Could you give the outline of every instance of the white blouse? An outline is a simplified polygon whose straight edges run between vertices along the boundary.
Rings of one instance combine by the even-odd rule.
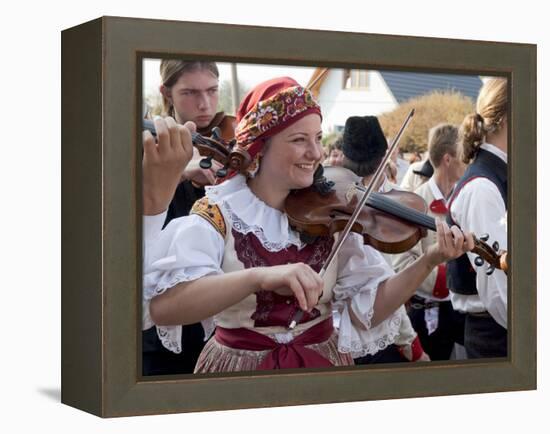
[[[488,244],[492,245],[496,240],[499,244],[501,250],[507,250],[507,213],[505,204],[497,188],[494,183],[483,177],[479,177],[467,183],[462,189],[451,205],[451,216],[460,226],[478,235],[489,234]],[[451,298],[453,306],[456,310],[473,313],[487,310],[491,315],[502,327],[507,328],[507,276],[502,270],[496,269],[489,277],[486,273],[488,266],[486,261],[479,267],[475,265],[474,261],[477,255],[468,251],[468,257],[476,273],[476,284],[479,295],[464,295],[452,293]],[[484,143],[481,148],[493,153],[507,163],[507,154],[490,144]]]
[[[225,240],[212,225],[200,216],[192,215],[173,220],[161,231],[164,215],[144,217],[143,330],[154,326],[149,313],[149,304],[151,299],[181,282],[191,281],[207,275],[224,273],[222,265],[227,246]],[[402,320],[397,312],[375,327],[371,323],[378,285],[394,274],[392,270],[378,251],[363,244],[362,236],[352,233],[347,238],[338,256],[336,268],[336,282],[332,290],[331,307],[340,313],[338,347],[342,353],[351,353],[355,357],[376,353],[394,342]],[[299,249],[305,247],[298,234],[290,226],[286,214],[268,206],[249,189],[245,177],[238,175],[220,185],[205,188],[209,203],[218,205],[225,220],[228,232],[233,230],[241,234],[253,233],[267,251],[276,252],[294,245]],[[157,327],[157,332],[164,346],[175,353],[181,352],[181,325]],[[202,321],[207,338],[211,334],[216,323],[216,316]],[[367,329],[356,328],[351,320],[350,307]]]

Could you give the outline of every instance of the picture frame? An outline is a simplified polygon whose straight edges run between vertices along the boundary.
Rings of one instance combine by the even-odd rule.
[[[108,417],[261,407],[536,389],[536,45],[414,37],[110,17],[102,18],[62,31],[62,402],[102,417]],[[510,107],[509,191],[508,244],[512,260],[509,266],[509,356],[505,359],[419,363],[396,366],[376,366],[217,375],[184,376],[148,379],[140,376],[141,306],[141,148],[141,60],[147,56],[168,57],[177,56],[211,60],[310,66],[363,67],[406,71],[457,72],[507,76],[509,83]]]

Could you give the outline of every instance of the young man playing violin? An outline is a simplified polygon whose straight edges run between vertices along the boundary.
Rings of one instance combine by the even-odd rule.
[[[318,272],[325,264],[335,240],[332,236],[320,237],[307,245],[289,224],[284,204],[291,191],[310,187],[316,170],[321,161],[321,111],[309,92],[287,76],[258,84],[243,100],[238,112],[237,147],[251,157],[253,163],[220,184],[207,189],[205,198],[196,204],[191,215],[173,221],[162,231],[149,226],[151,239],[146,248],[144,272],[144,325],[156,324],[166,348],[174,352],[181,352],[181,325],[201,321],[215,327],[214,337],[208,341],[196,365],[195,372],[247,371],[261,369],[340,366],[353,364],[352,356],[371,354],[381,345],[392,342],[398,332],[400,321],[395,312],[413,293],[432,268],[473,248],[473,236],[438,222],[438,242],[427,250],[423,256],[401,273],[395,275],[378,251],[364,244],[362,235],[352,233],[345,239],[335,261],[328,265],[322,279]],[[159,148],[189,147],[190,132],[174,123],[165,125],[166,133],[159,136]],[[339,331],[333,329],[332,312],[336,308],[341,316]],[[295,327],[290,326],[297,311],[303,312]]]
[[[143,182],[143,212],[145,216],[158,215],[167,209],[167,213],[162,217],[162,225],[166,226],[172,219],[187,215],[195,202],[204,196],[204,186],[215,184],[215,172],[223,166],[213,160],[211,169],[202,169],[199,164],[202,158],[187,140],[183,140],[178,134],[196,131],[205,136],[210,136],[214,127],[222,128],[224,137],[232,139],[234,132],[234,118],[221,112],[216,112],[219,98],[218,68],[214,62],[186,62],[182,60],[161,60],[160,69],[162,83],[159,88],[163,101],[162,115],[166,117],[164,121],[154,121],[159,139],[158,145],[149,132],[144,133]],[[143,375],[181,374],[192,372],[198,356],[204,345],[204,333],[201,325],[197,323],[188,325],[182,328],[181,345],[186,347],[185,353],[173,353],[162,346],[156,327],[151,327],[143,332]],[[170,135],[171,146],[166,146],[165,135]],[[177,125],[186,125],[185,129]]]
[[[229,141],[234,137],[235,117],[227,115],[223,112],[216,112],[219,100],[219,73],[216,63],[203,61],[187,62],[180,60],[169,60],[163,59],[160,65],[160,72],[162,83],[159,89],[163,99],[162,117],[172,117],[178,124],[183,125],[187,122],[193,122],[195,132],[210,138],[214,128],[219,128],[222,139]],[[188,214],[193,203],[204,195],[204,185],[214,185],[216,179],[215,173],[222,166],[214,160],[210,169],[201,169],[199,165],[201,158],[195,149],[193,157],[188,164],[182,174],[182,182],[178,185],[173,199],[168,210],[166,224],[173,218],[183,216]]]

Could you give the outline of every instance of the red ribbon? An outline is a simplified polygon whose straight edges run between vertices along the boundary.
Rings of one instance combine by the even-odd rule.
[[[446,214],[448,210],[444,200],[440,199],[431,202],[430,206],[429,206],[431,211],[436,214]]]
[[[333,332],[332,316],[295,337],[291,342],[285,344],[279,343],[267,336],[245,328],[229,329],[220,327],[216,328],[215,338],[220,344],[237,349],[256,351],[271,350],[259,366],[258,370],[329,367],[333,365],[330,361],[315,351],[304,346],[324,342],[330,338]]]

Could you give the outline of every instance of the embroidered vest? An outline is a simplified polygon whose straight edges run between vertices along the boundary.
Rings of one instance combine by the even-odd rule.
[[[334,241],[332,237],[319,237],[313,244],[309,244],[300,249],[293,245],[276,251],[267,250],[262,244],[257,235],[252,232],[244,235],[225,223],[227,221],[219,207],[208,203],[208,198],[204,197],[195,203],[191,212],[200,216],[206,220],[218,231],[225,241],[224,257],[221,267],[224,272],[229,272],[256,267],[281,265],[302,262],[311,266],[315,271],[319,271],[330,253]],[[271,291],[258,291],[216,315],[215,324],[227,328],[252,328],[261,333],[270,335],[274,333],[287,332],[287,326],[299,306],[294,296],[284,296]],[[309,313],[305,314],[293,333],[297,334],[329,317],[333,288],[336,280],[337,260],[329,268],[324,276],[325,288],[318,306]]]

